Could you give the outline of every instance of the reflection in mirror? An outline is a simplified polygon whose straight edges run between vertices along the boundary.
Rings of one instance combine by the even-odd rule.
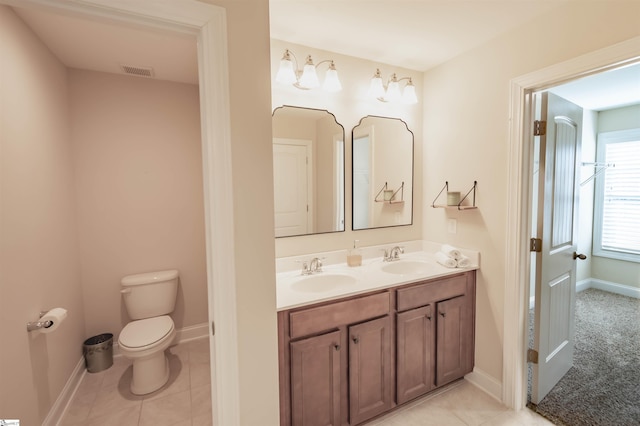
[[[352,132],[353,165],[352,169],[353,195],[353,230],[404,225],[412,225],[413,165],[413,134],[403,120],[368,115],[362,119]]]
[[[285,106],[274,109],[272,124],[273,134],[275,231],[276,237],[294,236],[321,233],[344,231],[344,129],[336,120],[334,115],[325,110]]]

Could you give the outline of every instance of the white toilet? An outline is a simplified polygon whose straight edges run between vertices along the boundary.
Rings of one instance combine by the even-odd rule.
[[[131,384],[131,390],[133,394],[140,395],[151,393],[159,389],[168,381],[170,372],[165,350],[171,345],[176,334],[173,320],[168,314],[174,310],[177,292],[179,273],[176,269],[125,276],[122,280],[122,293],[126,310],[133,321],[127,324],[120,333],[118,340],[120,352],[124,357],[133,360],[133,378]]]

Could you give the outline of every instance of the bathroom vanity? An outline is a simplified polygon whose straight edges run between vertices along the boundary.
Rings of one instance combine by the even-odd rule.
[[[475,298],[476,268],[450,269],[434,265],[430,272],[397,274],[393,284],[351,294],[316,303],[310,303],[278,310],[281,425],[357,425],[462,377],[473,370],[474,360]],[[359,281],[381,279],[380,265],[369,265],[355,278]],[[400,268],[416,268],[408,260]]]

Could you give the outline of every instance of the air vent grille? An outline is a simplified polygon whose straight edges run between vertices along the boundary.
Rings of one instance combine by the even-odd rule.
[[[153,68],[121,64],[122,71],[126,74],[131,75],[148,78],[154,78],[154,73]]]

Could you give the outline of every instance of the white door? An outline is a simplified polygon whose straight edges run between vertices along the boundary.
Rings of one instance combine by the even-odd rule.
[[[274,192],[275,237],[302,235],[311,232],[310,221],[309,196],[311,192],[309,186],[311,184],[310,169],[311,142],[302,140],[274,139],[273,144]]]
[[[534,349],[538,352],[538,362],[533,364],[532,402],[537,405],[571,367],[573,362],[575,294],[576,277],[577,221],[579,186],[577,171],[581,141],[582,115],[581,108],[555,95],[546,92],[536,97],[539,115],[546,123],[546,130],[540,137],[540,160],[539,164],[537,238],[541,238],[541,251],[536,254]]]

